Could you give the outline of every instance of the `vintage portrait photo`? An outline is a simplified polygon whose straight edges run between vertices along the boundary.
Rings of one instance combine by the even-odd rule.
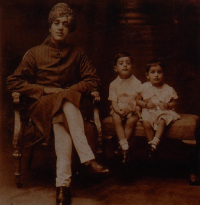
[[[200,0],[48,0],[2,0],[0,6],[0,126],[0,205],[178,205],[200,205],[200,182],[200,39]]]

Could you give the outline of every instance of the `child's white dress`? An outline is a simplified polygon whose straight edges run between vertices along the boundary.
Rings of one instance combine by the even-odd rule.
[[[141,81],[140,81],[133,75],[132,75],[127,79],[122,79],[118,76],[115,80],[110,83],[109,91],[109,95],[108,100],[117,102],[118,105],[121,110],[128,110],[128,114],[127,114],[126,118],[130,118],[135,110],[136,106],[136,98],[138,94],[138,90],[141,85]],[[111,111],[110,114],[113,115],[114,111],[111,107]]]
[[[161,119],[164,119],[166,123],[166,125],[169,125],[171,121],[172,122],[176,120],[181,119],[180,115],[179,115],[173,110],[166,110],[162,111],[159,107],[158,105],[160,102],[169,103],[171,99],[177,99],[178,97],[176,92],[173,88],[166,84],[164,84],[160,87],[159,88],[152,86],[153,85],[149,82],[145,82],[147,83],[142,84],[139,90],[140,93],[143,98],[143,101],[148,102],[150,101],[154,103],[157,107],[153,109],[149,109],[145,108],[142,109],[142,115],[141,115],[143,120],[149,121],[152,126],[154,130],[157,130],[157,127]]]

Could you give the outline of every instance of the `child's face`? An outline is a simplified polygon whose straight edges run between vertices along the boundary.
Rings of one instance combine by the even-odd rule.
[[[116,66],[114,66],[114,69],[117,73],[118,71],[119,76],[123,79],[126,79],[130,77],[132,73],[132,68],[133,66],[130,58],[128,57],[122,57],[118,59],[117,62]]]
[[[162,85],[163,81],[163,79],[164,75],[163,70],[161,66],[157,65],[158,66],[152,66],[149,70],[149,71],[146,75],[148,80],[153,84],[151,85],[158,86]]]

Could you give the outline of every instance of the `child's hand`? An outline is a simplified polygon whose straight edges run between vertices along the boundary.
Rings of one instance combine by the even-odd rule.
[[[156,105],[150,101],[148,102],[147,102],[146,106],[148,109],[152,109],[156,107]]]
[[[159,105],[158,105],[161,110],[163,110],[163,111],[168,109],[168,107],[167,103],[161,102],[160,101]]]
[[[135,111],[132,113],[137,114],[141,112],[141,107],[137,106],[136,105]]]
[[[100,102],[100,96],[98,91],[93,91],[92,93],[91,91],[91,96],[94,97],[94,101],[99,102]]]
[[[118,113],[121,117],[125,117],[128,113],[127,110],[121,109],[118,111]]]

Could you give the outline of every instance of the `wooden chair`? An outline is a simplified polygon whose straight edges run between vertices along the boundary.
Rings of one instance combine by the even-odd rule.
[[[184,143],[192,147],[191,157],[190,162],[190,166],[192,169],[190,173],[190,184],[193,185],[198,185],[199,181],[197,175],[199,158],[198,160],[199,152],[199,117],[195,115],[187,114],[181,114],[181,120],[178,120],[173,123],[167,128],[165,133],[165,137],[181,140]],[[103,139],[107,139],[108,140],[113,138],[113,136],[116,136],[116,132],[114,126],[113,121],[111,116],[107,116],[102,122],[102,129]],[[133,135],[139,137],[145,137],[145,134],[143,126],[141,121],[138,121],[136,125],[135,130]]]
[[[16,92],[13,92],[12,95],[14,107],[14,124],[13,143],[14,149],[13,156],[15,160],[15,171],[14,173],[15,177],[15,181],[18,188],[22,188],[21,177],[21,164],[22,152],[22,148],[20,144],[20,140],[23,140],[23,132],[25,131],[24,127],[29,123],[31,127],[31,122],[29,118],[26,114],[26,103],[22,104],[20,100],[20,93]],[[101,146],[102,144],[102,138],[101,125],[99,116],[98,103],[97,103],[93,101],[93,109],[94,107],[93,114],[93,119],[88,119],[84,118],[85,125],[86,129],[86,134],[88,128],[89,130],[93,129],[94,135],[97,136],[97,139],[88,139],[88,141],[94,153],[96,150],[96,154],[101,154],[102,152]],[[45,141],[46,140],[38,140],[38,142],[34,143],[35,144],[30,143],[31,151],[28,163],[28,168],[30,168],[33,160],[35,147],[39,145],[45,147],[49,146],[48,145]]]

